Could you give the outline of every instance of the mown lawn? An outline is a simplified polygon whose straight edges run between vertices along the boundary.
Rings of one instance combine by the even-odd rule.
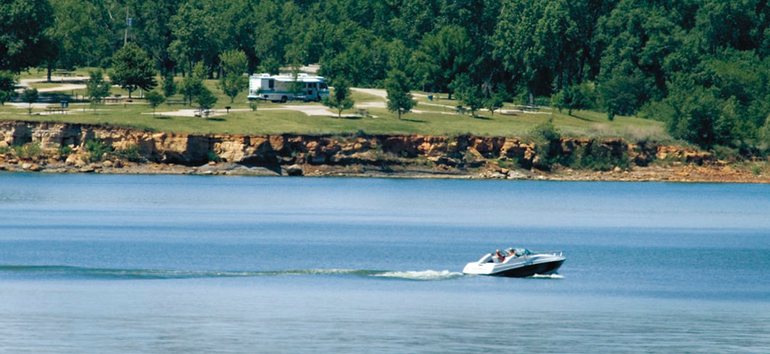
[[[361,132],[372,134],[421,134],[444,135],[472,134],[494,136],[524,136],[536,125],[551,118],[564,135],[595,137],[623,137],[631,140],[650,139],[661,141],[671,141],[660,122],[632,117],[617,117],[610,123],[606,118],[606,114],[592,111],[575,111],[572,116],[545,108],[536,113],[492,114],[486,111],[479,111],[476,116],[455,114],[456,100],[448,100],[445,96],[431,101],[421,96],[414,97],[420,102],[414,109],[425,113],[408,113],[398,120],[397,115],[382,108],[363,108],[369,112],[370,117],[337,118],[333,116],[309,116],[301,112],[292,110],[280,110],[284,105],[259,100],[257,112],[251,111],[244,92],[230,104],[230,98],[222,94],[215,80],[207,80],[205,84],[219,99],[214,109],[223,109],[226,105],[235,109],[250,109],[211,118],[170,116],[159,113],[195,107],[162,104],[157,108],[158,116],[152,116],[152,109],[139,98],[139,92],[134,92],[134,103],[126,105],[118,104],[98,105],[95,113],[87,103],[71,103],[67,115],[26,115],[26,108],[18,108],[8,105],[0,107],[0,119],[9,119],[106,124],[125,126],[156,131],[199,133],[275,134],[286,133],[319,134],[345,134]],[[359,104],[385,101],[380,97],[361,92],[353,92],[353,97]],[[128,96],[128,92],[114,86],[110,95]],[[318,103],[289,102],[285,105],[322,106]],[[355,114],[360,110],[355,108],[342,114]],[[83,95],[86,90],[73,90],[76,95]],[[170,99],[182,101],[181,95],[175,95]],[[45,112],[43,108],[37,108],[32,113]],[[507,103],[505,109],[515,109],[513,105]],[[25,78],[39,77],[32,74],[25,74]],[[68,91],[61,94],[72,95],[73,91]],[[40,72],[38,76],[44,76],[45,72]],[[45,87],[55,87],[53,83]]]

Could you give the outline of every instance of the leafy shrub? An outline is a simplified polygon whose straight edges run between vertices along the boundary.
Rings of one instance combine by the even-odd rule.
[[[498,166],[502,168],[513,169],[519,167],[519,160],[516,158],[509,158],[507,159],[501,159],[497,161]]]
[[[432,167],[433,163],[424,156],[418,156],[417,158],[413,159],[413,164],[416,166],[428,167]]]
[[[16,155],[20,158],[26,159],[30,159],[35,158],[43,154],[43,150],[38,142],[33,143],[29,143],[22,145],[18,145],[14,147]]]
[[[739,150],[725,146],[719,145],[715,145],[712,149],[713,154],[718,160],[729,161],[733,162],[739,159]]]
[[[582,146],[574,152],[568,164],[570,166],[574,168],[589,169],[600,171],[609,171],[617,167],[623,168],[624,169],[630,167],[630,160],[627,153],[624,152],[622,156],[613,156],[611,149],[598,149],[594,148],[590,149],[584,146]]]
[[[106,145],[100,140],[93,139],[88,141],[83,145],[88,153],[87,160],[87,162],[98,162],[103,160],[105,154],[112,152],[112,148]]]
[[[58,154],[61,156],[66,157],[70,155],[72,153],[73,149],[71,146],[67,145],[60,145],[60,147],[58,149]]]
[[[143,157],[140,153],[140,149],[138,145],[133,145],[124,149],[120,149],[116,150],[113,154],[117,157],[132,162],[139,162],[143,161]]]
[[[561,138],[561,132],[554,126],[552,118],[549,120],[539,124],[530,131],[527,139],[535,145],[536,156],[539,156],[538,164],[542,167],[548,168],[559,161],[559,156],[552,151],[551,146],[552,142],[557,141]]]
[[[0,146],[0,154],[6,154],[11,152],[13,150],[8,146]]]
[[[478,162],[479,160],[476,155],[471,152],[470,150],[466,150],[463,157],[466,162],[471,164],[474,163]]]
[[[222,161],[221,157],[215,152],[213,151],[209,151],[207,155],[208,160],[211,161],[218,162]]]
[[[560,131],[554,126],[552,118],[546,121],[541,123],[536,126],[530,131],[528,135],[530,139],[534,141],[539,140],[545,140],[549,141],[556,140],[560,139],[561,135]]]

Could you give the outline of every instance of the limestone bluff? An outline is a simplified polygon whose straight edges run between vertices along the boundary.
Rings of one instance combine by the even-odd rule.
[[[213,158],[229,166],[245,166],[247,175],[250,167],[259,167],[276,175],[359,175],[410,176],[415,173],[427,177],[531,178],[534,174],[546,174],[549,169],[542,161],[547,157],[568,158],[577,151],[586,149],[630,162],[626,170],[647,166],[655,159],[674,157],[684,164],[711,164],[715,162],[711,154],[691,148],[652,144],[630,144],[620,139],[559,138],[539,147],[521,138],[466,135],[455,136],[411,135],[309,135],[287,134],[272,135],[198,134],[155,132],[109,125],[19,121],[1,121],[0,126],[0,148],[5,147],[6,153],[0,155],[0,166],[7,170],[51,170],[48,172],[100,172],[123,173],[119,170],[133,165],[137,173],[144,173],[143,164],[162,171],[158,165],[178,166],[177,170],[166,170],[167,173],[199,173],[197,166],[207,166]],[[105,156],[105,161],[87,164],[85,143],[96,139],[112,149],[135,147],[145,162],[134,164]],[[26,157],[15,156],[9,147],[38,143],[44,152],[36,156]],[[66,157],[56,152],[62,145],[73,149]],[[26,163],[26,168],[19,168]]]

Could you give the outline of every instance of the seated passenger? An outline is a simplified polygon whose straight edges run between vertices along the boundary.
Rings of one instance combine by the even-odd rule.
[[[500,263],[501,262],[504,262],[505,258],[505,256],[504,256],[500,253],[499,249],[497,249],[494,257],[498,259]]]

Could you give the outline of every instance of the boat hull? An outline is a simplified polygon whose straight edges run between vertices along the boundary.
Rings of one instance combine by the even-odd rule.
[[[558,261],[539,263],[510,269],[495,273],[487,274],[491,276],[514,277],[529,277],[538,274],[543,275],[555,273],[560,268],[564,261],[565,260],[558,260]]]

